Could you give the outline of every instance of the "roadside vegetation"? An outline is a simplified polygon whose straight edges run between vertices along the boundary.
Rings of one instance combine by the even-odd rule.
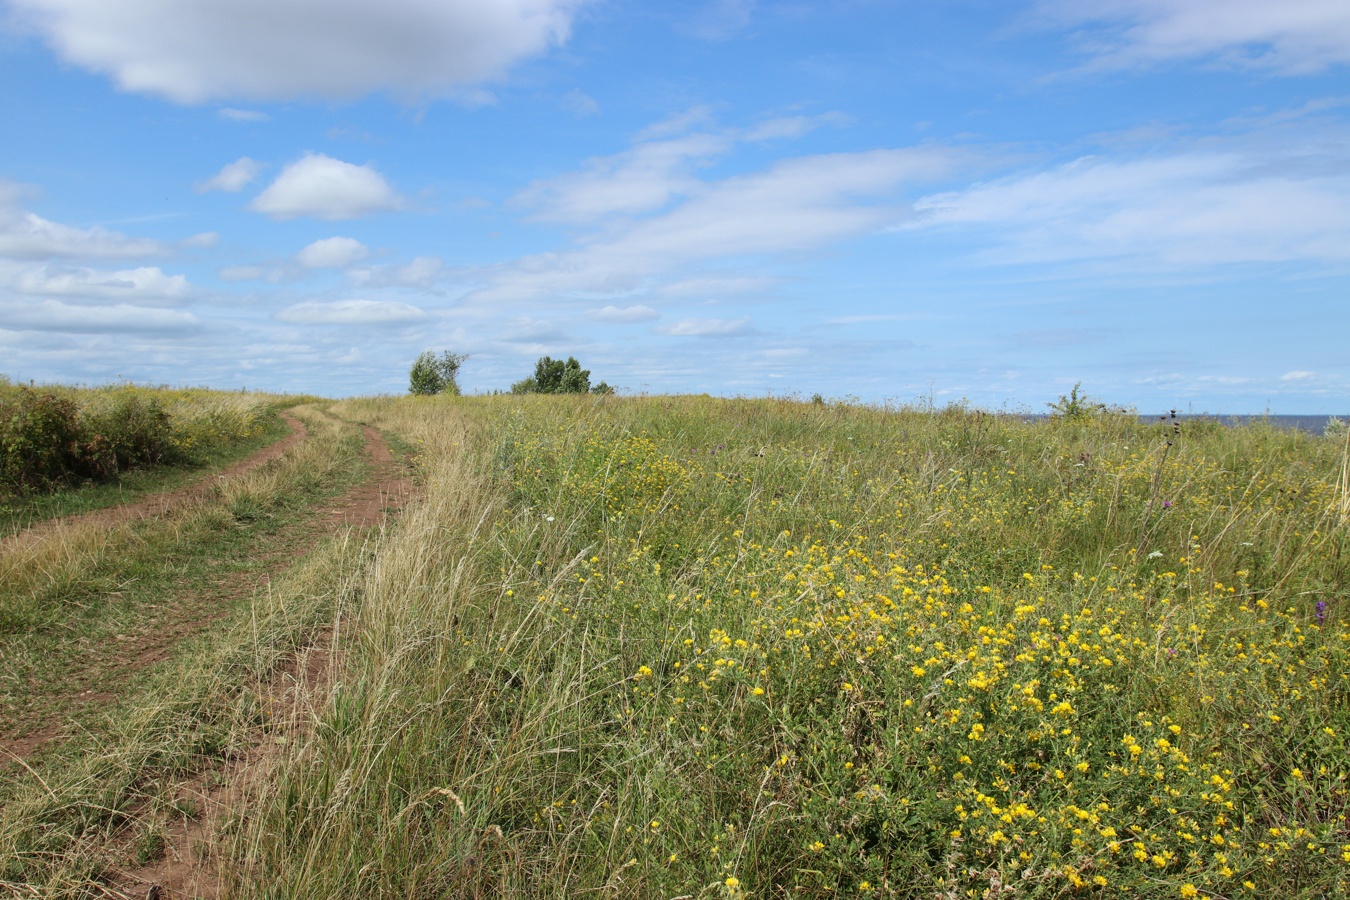
[[[266,679],[296,650],[326,634],[338,670],[307,699],[308,725],[287,733],[217,834],[222,895],[263,898],[313,896],[782,898],[793,897],[1324,897],[1350,893],[1350,480],[1350,443],[1265,427],[1142,422],[1074,395],[1054,418],[1032,422],[965,409],[886,410],[821,402],[587,395],[371,399],[330,404],[331,420],[374,425],[416,465],[424,496],[361,547],[333,541],[207,634],[88,743],[11,776],[0,821],[0,880],[50,894],[95,895],[130,838],[163,826],[173,780],[219,765],[269,727]],[[23,622],[45,621],[43,600]]]
[[[146,387],[128,384],[89,388],[15,385],[0,376],[0,530],[14,530],[43,518],[112,505],[149,490],[162,490],[181,482],[196,469],[224,464],[280,437],[286,430],[275,410],[284,401],[276,395]],[[288,398],[292,404],[304,398]]]

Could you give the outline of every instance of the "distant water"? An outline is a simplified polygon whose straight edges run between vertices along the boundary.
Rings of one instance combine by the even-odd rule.
[[[1323,435],[1328,421],[1334,416],[1328,415],[1258,415],[1180,414],[1176,418],[1181,421],[1217,421],[1227,425],[1243,425],[1259,422],[1263,422],[1278,428],[1290,430],[1300,430],[1316,435]],[[1140,416],[1140,422],[1155,423],[1162,421],[1170,421],[1170,414],[1149,416]],[[1346,421],[1350,421],[1350,413],[1334,417]]]

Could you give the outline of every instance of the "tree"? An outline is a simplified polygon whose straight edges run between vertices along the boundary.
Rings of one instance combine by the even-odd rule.
[[[578,361],[573,356],[564,361],[545,356],[540,358],[536,364],[534,375],[512,385],[512,392],[517,394],[532,393],[554,394],[563,393],[585,393],[591,390],[589,377],[591,371],[582,369]]]
[[[468,356],[444,351],[438,356],[434,351],[425,351],[417,358],[410,369],[410,393],[414,395],[433,395],[443,393],[459,396],[460,392],[456,379],[457,373]]]
[[[1135,410],[1131,407],[1107,404],[1086,394],[1080,394],[1081,382],[1077,382],[1068,395],[1061,395],[1057,402],[1045,404],[1052,410],[1052,414],[1069,421],[1086,421],[1100,416],[1117,415],[1136,415]]]

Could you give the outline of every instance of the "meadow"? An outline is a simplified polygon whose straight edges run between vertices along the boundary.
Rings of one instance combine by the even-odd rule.
[[[234,897],[1104,897],[1324,897],[1350,894],[1350,696],[1350,443],[1257,425],[1235,428],[1106,414],[1033,422],[967,409],[884,409],[780,400],[510,396],[355,400],[324,405],[335,418],[378,427],[415,465],[423,496],[361,547],[258,600],[230,638],[238,648],[299,644],[290,604],[311,629],[328,617],[341,666],[312,703],[313,721],[290,738],[220,832],[222,894]],[[52,864],[93,827],[39,840],[42,823],[111,799],[64,799],[59,784],[90,784],[80,777],[15,780],[0,830],[7,883],[58,885],[73,897],[99,878],[93,855],[65,868]],[[222,723],[196,766],[243,751],[249,727],[268,721],[256,691],[201,687],[197,667],[155,688],[189,695],[168,735],[196,716]],[[133,779],[142,798],[194,766],[182,752],[165,772]],[[257,655],[250,678],[280,664],[278,651]],[[99,820],[104,831],[137,827],[131,813]]]

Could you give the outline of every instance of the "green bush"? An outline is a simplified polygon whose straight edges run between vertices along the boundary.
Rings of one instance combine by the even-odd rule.
[[[52,390],[38,390],[22,386],[0,396],[0,488],[20,491],[42,488],[67,477],[80,467],[84,451],[84,443],[76,402]]]
[[[84,462],[90,474],[105,478],[130,468],[180,462],[182,455],[175,440],[175,430],[170,416],[157,398],[145,396],[139,391],[117,391],[105,408],[86,412],[83,423],[85,433]]]
[[[150,389],[129,385],[88,390],[16,386],[0,378],[0,497],[49,490],[74,481],[113,479],[129,470],[162,465],[186,465],[202,462],[213,448],[226,447],[259,434],[259,419],[267,404],[236,395]]]

